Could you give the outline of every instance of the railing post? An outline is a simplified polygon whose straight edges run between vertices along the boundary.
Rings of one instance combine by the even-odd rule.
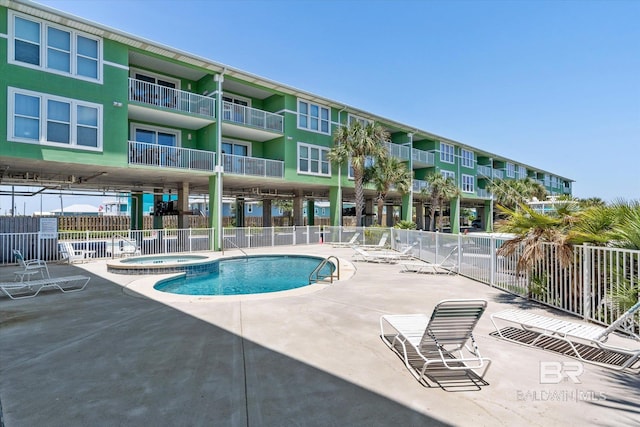
[[[586,320],[592,316],[590,316],[591,308],[591,256],[592,252],[589,248],[587,242],[581,246],[582,256],[582,260],[583,270],[582,274],[583,278],[583,287],[582,291],[583,305],[583,318]]]
[[[271,226],[273,227],[270,227],[271,231],[271,246],[274,247],[275,245],[275,227]]]
[[[497,263],[496,244],[496,237],[492,235],[490,238],[490,274],[489,283],[491,287],[495,287],[495,280]]]
[[[308,224],[306,227],[307,232],[306,237],[307,235],[306,240],[306,244],[309,245],[310,241],[310,227]]]
[[[457,236],[458,244],[458,249],[457,266],[457,270],[459,274],[461,271],[461,262],[463,254],[462,240],[462,236],[459,232]]]

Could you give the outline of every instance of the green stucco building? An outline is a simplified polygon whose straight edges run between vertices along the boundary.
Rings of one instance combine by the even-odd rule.
[[[262,200],[265,215],[270,215],[269,205],[279,198],[293,199],[298,223],[303,204],[312,207],[315,200],[329,200],[332,225],[341,225],[342,203],[354,201],[354,187],[348,165],[337,166],[327,160],[335,129],[353,120],[376,121],[391,133],[390,154],[404,161],[414,174],[413,189],[409,194],[390,193],[389,201],[398,207],[402,219],[424,224],[426,203],[418,196],[428,174],[435,171],[453,177],[463,195],[451,204],[452,229],[456,232],[460,207],[473,207],[484,216],[485,224],[491,223],[492,199],[485,186],[492,179],[536,178],[553,194],[571,194],[571,180],[517,161],[360,110],[353,107],[227,66],[31,2],[0,0],[0,164],[3,184],[71,188],[130,193],[134,199],[132,217],[142,215],[142,194],[154,194],[160,201],[163,194],[177,194],[180,224],[185,224],[189,195],[208,195],[211,227],[221,227],[222,199]],[[367,214],[374,214],[373,188],[367,190]],[[310,208],[308,222],[312,225],[314,208]]]

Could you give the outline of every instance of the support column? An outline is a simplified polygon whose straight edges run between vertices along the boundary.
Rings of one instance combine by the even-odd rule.
[[[236,227],[245,227],[245,201],[243,197],[240,197],[236,198]]]
[[[222,226],[221,228],[223,214],[222,209],[222,194],[217,190],[219,189],[217,181],[217,177],[222,175],[211,175],[209,178],[209,210],[210,214],[208,219],[210,228],[214,229],[215,237],[212,242],[211,248],[216,251],[222,250]]]
[[[342,211],[343,207],[341,195],[341,188],[336,186],[332,186],[329,190],[330,218],[330,224],[333,226],[342,226]]]
[[[452,234],[460,234],[460,197],[456,197],[450,201],[450,225]]]
[[[412,194],[408,193],[402,196],[402,210],[400,219],[409,222],[413,222],[413,215]]]
[[[484,200],[484,206],[482,218],[485,231],[489,232],[493,232],[493,200]]]
[[[294,226],[303,226],[303,210],[302,206],[303,198],[301,192],[297,192],[293,200],[293,210]]]
[[[315,203],[313,199],[309,199],[311,200],[307,200],[307,225],[312,226],[316,225],[315,224]]]
[[[189,228],[189,222],[188,217],[190,213],[189,206],[189,183],[184,181],[178,189],[178,198],[177,202],[178,206],[178,229],[184,229]]]
[[[270,199],[265,199],[262,201],[263,213],[262,215],[263,219],[263,227],[271,227],[272,225],[272,200]]]
[[[161,215],[157,215],[157,208],[159,204],[163,201],[163,189],[154,189],[153,202],[154,209],[153,224],[153,229],[163,229],[163,218]]]
[[[374,204],[374,200],[370,198],[366,199],[365,199],[364,226],[370,226],[373,224]],[[360,224],[357,225],[360,226]]]
[[[425,210],[423,202],[419,200],[415,205],[416,211],[416,220],[417,230],[421,230],[425,228],[424,219],[425,215],[424,217]]]
[[[143,193],[132,193],[131,196],[132,201],[131,218],[131,230],[141,230],[144,228],[143,217],[144,208],[143,203]]]

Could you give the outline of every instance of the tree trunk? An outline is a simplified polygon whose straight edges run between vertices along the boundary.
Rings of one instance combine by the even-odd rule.
[[[382,217],[384,205],[384,198],[381,196],[379,196],[377,200],[377,207],[378,215],[377,222],[380,227],[382,224]]]
[[[354,182],[355,190],[356,218],[356,222],[357,226],[364,226],[362,219],[362,213],[364,209],[364,199],[363,176],[363,170],[356,170],[354,167]]]

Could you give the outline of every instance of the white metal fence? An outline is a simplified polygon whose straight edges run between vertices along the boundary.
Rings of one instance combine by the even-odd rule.
[[[609,324],[621,315],[625,307],[639,300],[640,280],[640,251],[583,245],[575,247],[571,266],[560,267],[555,245],[547,244],[545,255],[532,271],[525,274],[516,271],[518,254],[507,257],[498,254],[498,250],[505,241],[505,237],[480,233],[465,235],[375,227],[292,226],[288,227],[223,228],[223,249],[300,245],[339,242],[347,242],[358,232],[358,245],[377,245],[386,233],[386,248],[399,249],[412,245],[412,255],[427,262],[440,263],[446,258],[456,264],[458,273],[496,288],[531,299],[602,324]],[[104,231],[60,232],[53,238],[44,238],[38,233],[0,233],[0,265],[16,264],[11,250],[19,249],[26,259],[38,258],[48,261],[57,261],[61,259],[58,242],[70,242],[76,250],[90,251],[93,258],[116,258],[125,254],[146,255],[213,250],[216,230],[208,228],[204,229],[156,230],[132,230],[125,232]],[[635,323],[640,324],[640,315]]]

